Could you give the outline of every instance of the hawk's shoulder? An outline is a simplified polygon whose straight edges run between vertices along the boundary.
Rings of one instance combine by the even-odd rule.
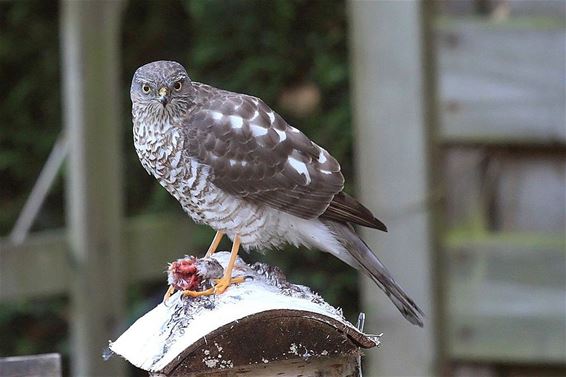
[[[221,189],[233,195],[278,209],[303,218],[311,218],[319,216],[325,212],[335,195],[342,190],[344,181],[339,164],[328,152],[313,142],[300,131],[289,124],[259,98],[217,89],[207,85],[195,83],[198,95],[195,108],[187,117],[183,125],[185,131],[187,151],[192,157],[209,166],[213,175],[212,182]]]

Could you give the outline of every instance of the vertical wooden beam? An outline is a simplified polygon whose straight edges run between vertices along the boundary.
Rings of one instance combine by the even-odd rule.
[[[384,331],[383,344],[378,352],[369,351],[365,363],[367,374],[373,376],[421,376],[435,374],[436,345],[434,339],[435,320],[433,306],[432,262],[433,244],[430,215],[427,205],[429,198],[429,137],[427,123],[431,119],[427,113],[433,110],[425,97],[434,93],[428,93],[423,32],[423,3],[418,1],[353,1],[349,1],[353,79],[353,110],[356,140],[356,159],[360,198],[390,227],[387,234],[371,231],[363,232],[366,239],[400,283],[426,313],[425,326],[421,329],[408,323],[375,285],[365,278],[362,284],[362,296],[364,309],[368,315],[366,325],[367,331]]]
[[[71,328],[72,376],[118,376],[124,374],[124,363],[118,359],[105,362],[101,355],[109,340],[114,337],[118,321],[123,317],[124,305],[124,288],[121,239],[122,211],[122,196],[120,139],[121,129],[120,104],[126,90],[120,86],[119,71],[120,57],[119,50],[122,1],[83,1],[61,0],[61,20],[64,97],[64,120],[69,142],[67,197],[67,218],[70,235],[72,279],[71,283],[72,305]]]
[[[446,189],[442,171],[443,162],[440,129],[439,100],[437,65],[438,50],[435,41],[434,20],[439,2],[424,0],[421,7],[421,23],[422,39],[423,88],[422,93],[424,110],[427,175],[427,187],[428,191],[425,202],[425,207],[428,213],[430,273],[429,273],[431,293],[430,311],[434,351],[433,367],[436,375],[442,374],[446,367],[447,359],[448,319],[446,301],[446,294],[448,279],[447,258],[441,244],[442,230],[444,226],[443,208],[445,208],[445,195]]]

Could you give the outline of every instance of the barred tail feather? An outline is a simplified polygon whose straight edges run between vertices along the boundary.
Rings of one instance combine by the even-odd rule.
[[[350,225],[343,223],[320,219],[332,233],[338,242],[344,247],[355,262],[354,266],[369,276],[386,294],[393,303],[408,321],[415,325],[423,327],[423,312],[395,281],[390,273],[368,246],[355,232]],[[342,260],[346,261],[350,258],[341,258]]]

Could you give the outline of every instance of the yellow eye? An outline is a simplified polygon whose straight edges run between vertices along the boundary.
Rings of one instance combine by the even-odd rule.
[[[151,90],[150,86],[147,84],[142,84],[142,89],[143,93],[148,94]]]
[[[181,81],[177,81],[174,85],[174,89],[177,91],[181,90],[182,86],[182,82]]]

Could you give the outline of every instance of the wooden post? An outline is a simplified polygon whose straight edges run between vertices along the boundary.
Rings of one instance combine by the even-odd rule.
[[[26,377],[30,376],[39,377],[59,377],[62,375],[61,366],[61,358],[59,354],[53,353],[51,354],[31,355],[0,358],[0,376],[7,377]]]
[[[383,346],[379,352],[368,351],[367,373],[372,376],[433,375],[435,361],[433,293],[431,256],[433,252],[430,215],[428,211],[429,193],[429,169],[427,114],[432,108],[426,100],[427,96],[431,96],[425,74],[426,70],[423,30],[424,14],[422,1],[349,1],[353,69],[353,111],[356,135],[356,159],[360,198],[389,226],[389,233],[385,234],[373,231],[364,231],[365,238],[399,282],[426,313],[424,329],[413,327],[400,315],[373,283],[364,278],[362,299],[367,316],[367,331],[379,328],[384,331]]]
[[[71,1],[64,0],[61,4],[61,20],[64,96],[64,119],[69,142],[67,197],[68,227],[70,231],[71,292],[72,302],[71,328],[72,376],[118,376],[123,374],[124,363],[117,359],[110,362],[103,361],[101,355],[122,316],[124,307],[124,291],[121,238],[122,196],[120,142],[121,129],[120,104],[126,90],[120,84],[119,74],[120,18],[122,1]]]

